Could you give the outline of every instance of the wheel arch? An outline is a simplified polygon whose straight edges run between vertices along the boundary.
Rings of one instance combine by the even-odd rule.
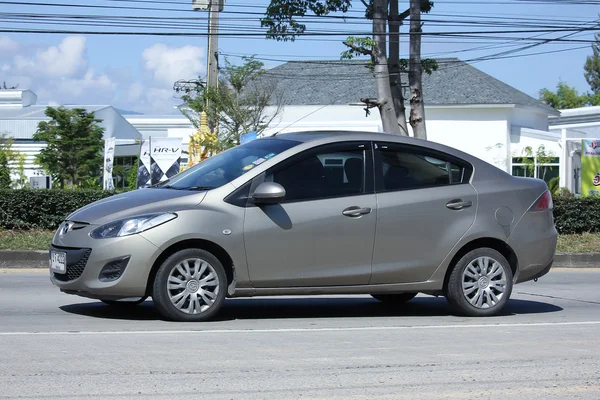
[[[514,250],[505,242],[496,238],[487,237],[485,238],[479,238],[471,241],[463,246],[453,257],[447,268],[444,279],[443,290],[446,291],[450,276],[457,262],[466,254],[473,250],[480,248],[490,248],[495,250],[502,254],[508,261],[513,274],[513,281],[516,282],[518,275],[518,271],[519,265],[517,256]]]
[[[167,258],[179,251],[192,248],[202,249],[211,253],[220,261],[224,268],[227,276],[227,280],[228,288],[235,280],[235,268],[233,260],[226,250],[218,244],[208,240],[194,238],[196,239],[186,239],[173,244],[161,252],[153,264],[147,280],[146,291],[146,295],[151,295],[154,281],[158,270]]]

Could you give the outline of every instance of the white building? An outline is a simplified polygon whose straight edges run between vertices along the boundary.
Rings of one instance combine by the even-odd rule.
[[[0,90],[0,132],[14,139],[13,149],[26,155],[25,164],[25,174],[27,178],[42,175],[41,169],[35,162],[35,156],[46,144],[33,141],[33,136],[36,132],[39,122],[51,120],[45,115],[46,105],[37,105],[37,96],[29,90]],[[66,108],[81,108],[94,112],[96,117],[102,121],[99,125],[104,128],[104,138],[114,137],[123,142],[134,142],[143,136],[118,112],[112,106],[104,105],[67,105]],[[136,146],[116,146],[115,156],[126,157],[136,154],[132,148]],[[139,152],[139,145],[135,151]]]
[[[546,181],[558,174],[558,166],[561,153],[560,134],[549,130],[549,117],[560,115],[557,110],[457,59],[440,59],[438,70],[429,75],[424,74],[423,79],[427,134],[429,140],[451,146],[476,156],[502,169],[517,175],[526,175],[526,168],[518,163],[529,146],[536,152],[542,144],[547,152],[557,156],[551,165],[546,166]],[[374,77],[364,62],[326,61],[288,62],[270,70],[263,76],[276,86],[275,98],[281,99],[283,111],[265,134],[306,130],[330,130],[343,129],[382,132],[382,126],[378,110],[373,108],[368,116],[363,106],[357,105],[360,99],[376,97]],[[536,168],[535,175],[543,169]]]
[[[588,139],[593,140],[600,139],[600,106],[590,107],[562,110],[560,117],[551,117],[549,123],[551,132],[559,136],[562,149],[561,157],[560,172],[560,186],[565,187],[575,194],[580,194],[581,184],[581,143],[582,139]]]

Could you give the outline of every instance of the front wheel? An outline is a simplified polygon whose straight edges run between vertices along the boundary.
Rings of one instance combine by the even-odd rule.
[[[218,312],[224,301],[227,289],[227,279],[224,267],[216,257],[207,251],[199,249],[187,249],[178,252],[169,257],[158,270],[154,281],[152,297],[158,310],[162,316],[170,320],[185,322],[196,322],[208,320]]]
[[[513,285],[513,275],[510,265],[504,256],[496,250],[489,248],[481,248],[469,252],[456,263],[450,275],[446,292],[446,297],[451,305],[461,314],[469,316],[490,316],[497,315],[507,303],[511,294]]]

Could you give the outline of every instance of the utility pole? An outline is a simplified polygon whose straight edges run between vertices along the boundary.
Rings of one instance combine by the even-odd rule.
[[[216,89],[218,86],[219,71],[218,70],[218,45],[219,23],[219,13],[223,10],[226,0],[192,0],[192,8],[195,10],[208,10],[209,14],[208,24],[207,69],[207,83],[206,90]],[[212,116],[208,120],[208,128],[211,133],[216,133],[218,125]],[[206,119],[206,113],[203,114],[202,119]],[[207,100],[206,106],[208,110],[209,105]]]
[[[221,0],[211,0],[209,7],[209,26],[208,49],[207,62],[208,60],[207,77],[207,86],[208,90],[216,89],[218,86],[218,43],[219,21],[219,14],[221,7]],[[211,133],[216,133],[217,123],[214,116],[208,119],[208,126]],[[209,105],[207,99],[207,109]]]

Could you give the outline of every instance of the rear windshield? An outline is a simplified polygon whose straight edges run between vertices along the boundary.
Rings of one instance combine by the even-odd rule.
[[[263,162],[299,144],[300,142],[284,139],[258,139],[235,147],[224,152],[211,157],[204,161],[181,173],[176,175],[154,187],[159,187],[186,190],[206,190],[223,186],[259,165]]]

